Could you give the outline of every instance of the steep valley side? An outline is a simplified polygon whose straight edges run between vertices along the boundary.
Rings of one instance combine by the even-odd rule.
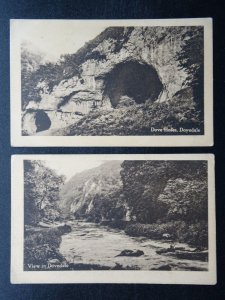
[[[33,270],[34,263],[48,268],[49,263],[55,271],[58,266],[63,269],[134,269],[185,270],[206,270],[208,258],[208,210],[207,161],[137,160],[127,160],[123,161],[115,160],[107,161],[103,160],[99,166],[76,174],[66,183],[64,177],[55,173],[51,168],[45,166],[41,161],[25,161],[25,218],[24,267]]]
[[[42,58],[29,52],[26,47],[22,47],[21,57],[22,71],[22,122],[24,135],[34,135],[46,132],[46,128],[40,128],[37,115],[40,111],[48,117],[49,135],[150,135],[150,126],[156,126],[158,121],[159,127],[170,126],[175,128],[192,126],[201,127],[203,119],[198,110],[202,110],[203,92],[203,28],[190,26],[152,27],[147,27],[108,27],[100,34],[88,42],[75,53],[65,55],[55,63],[44,63]],[[124,121],[124,112],[131,117]],[[105,125],[101,127],[101,116]],[[194,56],[196,61],[189,60]],[[201,50],[196,52],[196,48]]]
[[[208,246],[207,211],[207,179],[206,162],[202,161],[110,161],[104,163],[98,167],[75,175],[72,179],[63,186],[60,195],[60,206],[63,216],[68,219],[72,219],[83,220],[123,228],[127,234],[135,236],[144,236],[156,239],[162,239],[166,234],[172,240],[187,243],[204,248]]]

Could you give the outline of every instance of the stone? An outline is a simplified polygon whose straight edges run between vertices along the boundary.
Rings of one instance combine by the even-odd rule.
[[[127,256],[134,257],[138,257],[145,254],[144,253],[142,250],[124,250],[118,255],[116,256]]]
[[[165,234],[162,234],[162,237],[166,239],[170,239],[171,237],[171,235],[167,233],[163,233]]]

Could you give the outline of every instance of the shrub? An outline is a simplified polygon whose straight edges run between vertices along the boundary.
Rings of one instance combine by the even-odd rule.
[[[38,245],[34,247],[30,248],[25,246],[24,253],[24,262],[25,266],[28,264],[47,264],[48,260],[53,259],[58,259],[59,261],[63,261],[64,259],[62,255],[58,252],[58,250],[51,246],[47,244],[41,244],[43,245]]]
[[[69,225],[65,225],[57,228],[51,228],[43,229],[36,231],[31,229],[25,233],[24,250],[24,264],[26,269],[28,264],[47,264],[48,260],[53,259],[57,259],[60,261],[64,260],[63,256],[59,253],[58,248],[61,242],[61,234],[72,231]]]
[[[46,229],[42,229],[39,231],[34,231],[26,232],[25,241],[25,246],[29,247],[33,247],[45,244],[48,244],[54,247],[59,247],[59,246],[61,242],[61,232],[57,229],[59,228],[50,228]]]
[[[171,222],[159,224],[156,223],[152,224],[143,224],[139,223],[133,224],[129,224],[125,229],[125,233],[132,236],[143,236],[147,237],[151,239],[162,239],[165,233],[169,234],[172,240],[178,242],[184,242],[196,247],[208,247],[208,232],[207,223],[203,221],[193,224],[188,224],[183,221],[174,221],[176,222]]]
[[[200,117],[200,114],[192,97],[191,99],[185,90],[181,90],[179,94],[175,95],[171,100],[160,103],[156,102],[152,103],[147,102],[143,104],[126,106],[123,106],[113,110],[104,110],[100,109],[94,110],[74,124],[69,126],[66,128],[58,130],[52,132],[53,135],[112,135],[154,135],[151,131],[151,127],[160,128],[164,128],[164,127],[177,129],[179,134],[179,127],[188,128],[196,127],[203,131],[203,121]]]

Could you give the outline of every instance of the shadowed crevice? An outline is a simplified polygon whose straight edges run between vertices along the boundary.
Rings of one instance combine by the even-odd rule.
[[[37,112],[35,116],[35,122],[36,128],[37,126],[36,132],[38,132],[42,131],[47,130],[49,129],[51,125],[51,121],[47,113],[42,110],[41,110],[37,111]]]
[[[138,104],[144,103],[147,100],[153,101],[157,100],[159,95],[163,88],[163,86],[155,69],[149,65],[140,63],[136,61],[129,61],[118,64],[105,78],[105,83],[104,96],[109,97],[111,103],[114,108],[117,106],[120,101],[121,96],[127,96],[131,98]]]

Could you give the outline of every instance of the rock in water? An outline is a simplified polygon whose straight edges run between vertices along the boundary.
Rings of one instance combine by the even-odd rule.
[[[137,251],[133,250],[124,250],[118,255],[116,256],[125,256],[138,257],[145,254],[144,253],[142,250],[135,250]]]

